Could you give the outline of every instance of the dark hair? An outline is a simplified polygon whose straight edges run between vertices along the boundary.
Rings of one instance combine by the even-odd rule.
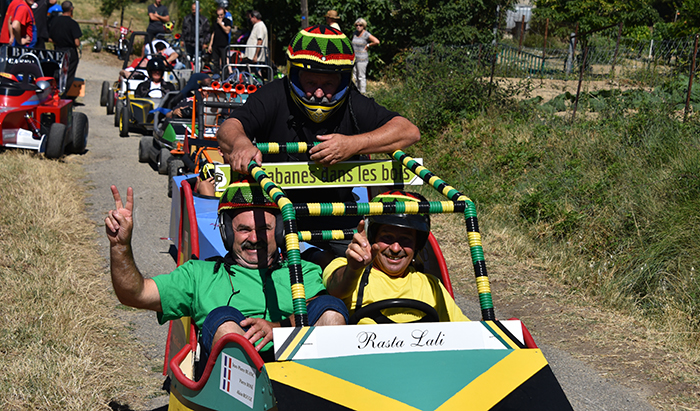
[[[72,11],[74,8],[73,3],[70,1],[66,0],[61,4],[62,12],[64,12],[64,13]]]
[[[253,10],[249,12],[249,15],[256,18],[258,20],[262,20],[262,17],[260,12],[256,10]]]
[[[157,52],[159,52],[165,49],[166,49],[166,45],[164,43],[159,41],[159,42],[156,43],[154,47]]]

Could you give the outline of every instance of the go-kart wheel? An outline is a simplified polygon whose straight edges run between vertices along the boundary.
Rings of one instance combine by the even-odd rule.
[[[106,111],[107,115],[111,115],[114,114],[115,98],[116,100],[114,93],[110,93],[106,101]]]
[[[350,319],[349,324],[357,324],[362,318],[369,318],[373,320],[377,323],[395,323],[381,312],[381,310],[396,308],[408,308],[426,313],[421,319],[413,322],[439,322],[439,316],[436,309],[424,302],[418,300],[397,298],[398,299],[389,299],[375,302],[362,307],[353,314]]]
[[[64,140],[66,132],[66,128],[65,124],[59,123],[55,123],[51,125],[47,138],[45,156],[51,159],[59,158],[63,154]]]
[[[97,40],[93,46],[92,51],[95,52],[101,52],[102,48],[102,42],[99,40]]]
[[[169,164],[171,161],[172,155],[167,148],[161,148],[158,158],[157,165],[158,173],[164,175],[169,173]]]
[[[78,112],[73,114],[72,136],[71,143],[72,153],[77,154],[81,154],[85,151],[86,147],[89,129],[89,125],[87,116],[83,113]]]
[[[147,136],[143,136],[140,141],[138,151],[138,158],[139,162],[144,163],[149,162],[150,158],[150,151],[153,146],[153,137]]]
[[[119,127],[119,123],[122,109],[123,109],[123,106],[120,100],[117,100],[115,108],[114,119],[114,127]]]
[[[119,133],[120,137],[129,137],[129,133],[130,117],[129,107],[124,106],[120,111],[119,124]]]
[[[100,106],[104,106],[103,107],[107,105],[107,100],[109,96],[110,90],[110,83],[107,81],[103,81],[101,90],[100,101]]]
[[[170,161],[168,169],[168,192],[167,194],[170,199],[172,197],[173,179],[175,177],[183,174],[184,164],[183,160],[175,159]]]

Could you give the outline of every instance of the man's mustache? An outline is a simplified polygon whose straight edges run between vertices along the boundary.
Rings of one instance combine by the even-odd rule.
[[[267,242],[265,241],[259,241],[254,243],[247,240],[246,240],[241,244],[241,248],[244,250],[267,250]]]

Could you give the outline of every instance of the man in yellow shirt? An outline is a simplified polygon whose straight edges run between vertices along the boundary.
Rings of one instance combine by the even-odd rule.
[[[426,244],[430,230],[429,215],[417,214],[388,215],[371,216],[359,223],[358,230],[347,250],[345,258],[336,258],[323,271],[323,282],[330,294],[343,300],[350,312],[352,324],[354,319],[360,323],[373,323],[368,318],[377,323],[400,323],[418,321],[469,321],[437,278],[417,271],[411,264],[415,255]],[[377,195],[372,202],[417,202],[426,200],[419,194],[401,191],[393,191]],[[358,307],[363,309],[357,315]]]

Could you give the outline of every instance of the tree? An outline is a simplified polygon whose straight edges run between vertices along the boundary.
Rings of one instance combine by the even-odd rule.
[[[579,25],[579,34],[596,30],[622,22],[625,27],[652,26],[660,20],[659,14],[651,5],[651,0],[536,0],[533,12],[534,24],[540,24],[549,18],[550,32],[561,38],[567,38],[574,30],[577,24]]]

